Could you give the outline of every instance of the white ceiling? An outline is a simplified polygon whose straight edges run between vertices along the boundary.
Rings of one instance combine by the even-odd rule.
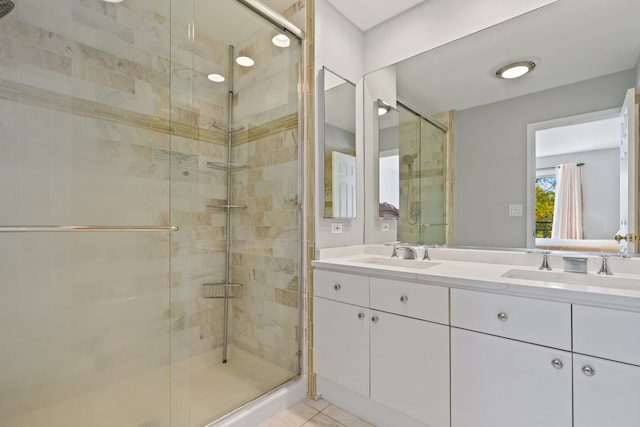
[[[551,128],[537,131],[535,136],[536,146],[536,157],[541,157],[576,152],[591,151],[612,148],[618,148],[620,144],[621,134],[621,117],[614,117],[595,121]]]
[[[461,110],[625,70],[634,68],[640,54],[640,0],[609,0],[605,1],[562,0],[401,62],[396,67],[398,79],[398,96],[424,114],[434,114],[441,111]],[[538,66],[532,73],[520,79],[508,81],[494,77],[495,69],[512,61],[530,57],[538,58]]]
[[[426,0],[395,0],[391,1],[387,0],[328,0],[329,3],[348,19],[363,31],[367,30],[411,8],[416,5],[424,2]]]

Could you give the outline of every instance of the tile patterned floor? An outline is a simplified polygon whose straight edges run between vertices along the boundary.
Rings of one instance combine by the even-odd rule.
[[[317,401],[305,399],[292,407],[283,411],[261,424],[260,427],[366,427],[375,427],[375,426],[326,401],[321,399]]]

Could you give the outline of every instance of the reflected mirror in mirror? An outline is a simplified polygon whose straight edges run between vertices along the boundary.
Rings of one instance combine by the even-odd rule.
[[[535,247],[541,249],[619,252],[619,245],[613,238],[619,229],[620,209],[620,159],[621,119],[619,110],[607,111],[556,120],[533,131],[535,154]]]
[[[376,111],[378,116],[378,218],[382,220],[397,220],[396,239],[403,242],[422,244],[446,244],[446,196],[445,191],[447,182],[446,157],[446,127],[432,118],[427,119],[399,102],[397,111],[378,99]]]
[[[532,203],[535,179],[528,180],[527,170],[535,167],[535,150],[527,145],[527,127],[532,124],[589,113],[614,109],[621,110],[628,89],[640,87],[640,26],[636,24],[640,11],[640,2],[633,0],[610,0],[605,8],[598,2],[586,2],[579,0],[562,0],[393,65],[398,99],[428,117],[446,111],[455,112],[453,131],[454,160],[453,225],[451,244],[456,246],[506,248],[533,247],[535,223]],[[495,72],[505,64],[524,60],[537,63],[531,72],[518,79],[498,79]],[[636,166],[637,126],[637,122],[630,127],[629,164]],[[623,188],[620,204],[627,203],[625,211],[633,213],[636,207],[635,199],[630,199],[628,188]],[[622,228],[623,217],[597,231],[608,234]],[[629,230],[618,233],[624,237],[635,233],[638,218],[628,217]],[[584,219],[600,216],[585,204]],[[586,168],[595,168],[585,160]]]
[[[356,155],[355,132],[355,85],[344,79],[324,67],[318,81],[322,84],[321,129],[321,139],[323,146],[323,163],[320,167],[323,175],[324,189],[322,200],[323,214],[324,218],[338,218],[351,219],[356,217]]]

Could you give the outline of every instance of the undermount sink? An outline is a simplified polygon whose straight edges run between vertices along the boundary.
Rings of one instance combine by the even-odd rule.
[[[500,277],[529,280],[569,284],[629,289],[640,289],[640,279],[625,277],[599,275],[592,273],[585,274],[538,270],[529,270],[511,269]]]
[[[357,261],[363,263],[378,265],[391,266],[396,267],[415,268],[419,268],[421,269],[433,267],[439,265],[439,263],[435,262],[412,259],[392,258],[369,258]]]

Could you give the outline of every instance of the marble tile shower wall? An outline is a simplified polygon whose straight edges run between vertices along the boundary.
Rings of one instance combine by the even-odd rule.
[[[0,284],[0,355],[7,363],[0,372],[0,418],[72,396],[219,346],[223,335],[221,301],[200,298],[200,283],[223,279],[224,219],[206,206],[226,198],[225,175],[206,166],[206,162],[226,160],[225,137],[209,128],[212,122],[224,120],[227,91],[206,83],[206,74],[212,65],[224,70],[228,49],[198,33],[192,43],[176,34],[187,34],[186,23],[170,22],[170,0],[138,0],[115,6],[95,0],[14,0],[17,8],[0,23],[0,193],[0,222],[5,225],[30,224],[181,225],[182,231],[171,234],[100,234],[5,236],[0,241]],[[272,90],[283,83],[274,72],[260,71],[261,81],[249,75],[239,78],[238,87],[247,89],[235,100],[248,131],[238,134],[238,156],[245,155],[250,168],[238,175],[237,197],[249,207],[234,220],[234,275],[254,275],[245,281],[246,298],[237,299],[238,343],[278,362],[277,347],[283,344],[274,328],[281,327],[287,336],[294,336],[298,323],[293,294],[297,293],[297,245],[292,226],[297,194],[297,106],[296,81],[283,97]],[[261,90],[277,100],[254,102]],[[157,388],[158,396],[169,397],[168,383]],[[179,345],[168,348],[170,330]],[[285,59],[287,73],[298,65]],[[255,300],[262,293],[268,302]],[[251,229],[258,238],[245,234]],[[246,49],[258,49],[247,42]]]
[[[412,177],[408,177],[408,169],[407,165],[401,165],[400,197],[401,214],[398,224],[398,240],[413,242],[419,236],[425,244],[444,244],[446,228],[441,224],[445,223],[444,213],[445,199],[445,134],[412,114],[404,115],[400,125],[400,149],[401,157],[406,153],[419,155],[414,161]],[[411,209],[417,209],[417,216],[408,219],[406,208]],[[421,224],[434,224],[431,226],[425,226]]]
[[[246,45],[239,45],[240,52],[256,58],[256,68],[242,72],[237,79],[234,112],[236,120],[248,128],[247,137],[239,135],[232,149],[232,155],[248,168],[236,174],[232,187],[232,198],[247,206],[246,211],[234,215],[232,223],[232,280],[245,284],[243,297],[233,301],[232,340],[234,344],[283,367],[294,373],[298,371],[299,293],[299,275],[298,164],[298,125],[297,114],[298,104],[297,79],[300,56],[293,40],[291,49],[276,48],[271,42],[272,33],[254,35]]]

